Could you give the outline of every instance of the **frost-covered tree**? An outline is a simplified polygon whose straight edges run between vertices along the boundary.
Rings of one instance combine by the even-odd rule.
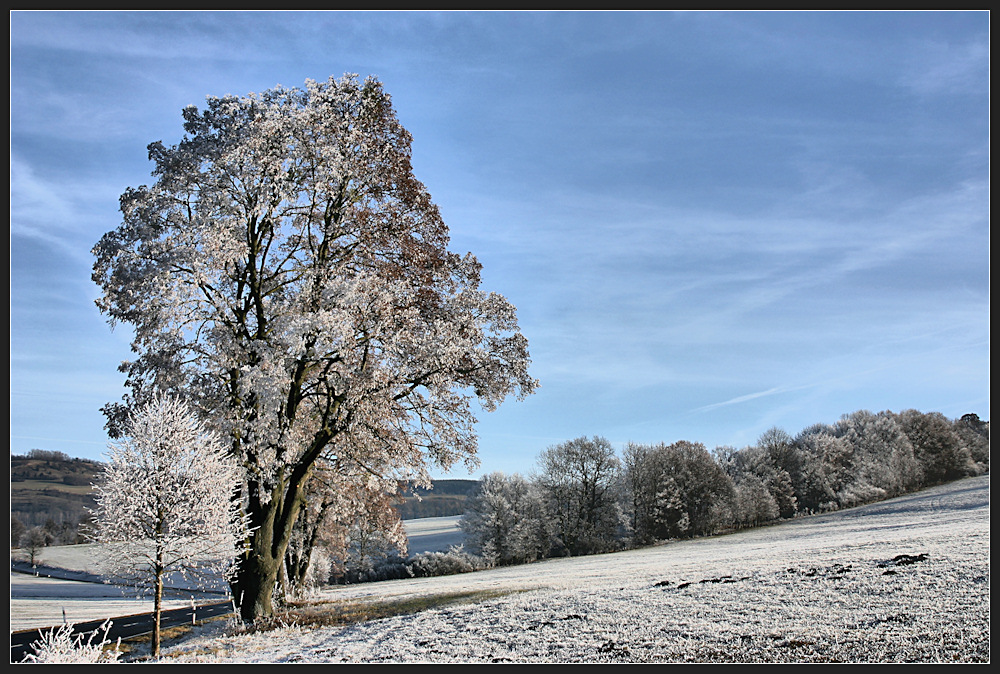
[[[888,412],[873,413],[866,410],[860,410],[853,413],[844,415],[834,427],[837,433],[851,448],[851,479],[853,496],[840,498],[842,505],[852,505],[897,496],[920,486],[922,470],[914,454],[914,449],[908,437],[894,415]]]
[[[480,265],[474,256],[450,252],[448,230],[424,186],[412,175],[410,134],[400,125],[388,94],[376,79],[351,76],[243,96],[209,97],[204,111],[191,105],[183,110],[185,137],[173,147],[156,141],[148,147],[156,183],[127,190],[121,197],[122,224],[97,242],[93,278],[103,292],[97,303],[113,326],[120,323],[133,327],[135,359],[122,365],[129,391],[123,404],[106,405],[109,432],[115,434],[128,406],[145,401],[155,387],[185,395],[227,439],[231,453],[245,469],[243,496],[252,531],[232,587],[245,622],[273,614],[272,596],[311,474],[319,457],[338,458],[429,485],[429,465],[476,464],[475,403],[490,412],[509,395],[524,397],[538,385],[528,374],[528,343],[518,328],[515,308],[502,295],[480,290]]]
[[[899,413],[896,418],[912,444],[914,453],[923,471],[923,481],[925,485],[934,485],[976,473],[975,465],[968,448],[962,441],[949,420],[939,412],[922,413],[914,409],[908,409]]]
[[[770,469],[764,479],[768,489],[778,507],[780,517],[793,517],[798,509],[794,485],[801,481],[802,459],[792,437],[780,427],[770,427],[758,438],[757,445],[766,455]]]
[[[655,541],[687,535],[690,528],[690,518],[680,487],[674,477],[666,446],[628,443],[623,451],[623,486],[625,506],[632,542],[636,546],[649,544]]]
[[[632,546],[648,545],[657,539],[656,527],[655,498],[659,485],[660,473],[654,460],[650,445],[627,443],[623,451],[621,462],[622,466],[623,506],[627,521]]]
[[[761,478],[751,473],[743,475],[739,481],[735,483],[735,499],[734,516],[735,522],[738,526],[751,527],[760,525],[778,518],[780,513],[778,505],[771,492]]]
[[[776,470],[786,472],[793,483],[797,481],[799,473],[801,469],[802,459],[794,442],[794,438],[781,428],[774,426],[764,431],[757,441],[757,446],[766,452],[769,460]]]
[[[619,484],[619,461],[610,442],[603,437],[582,437],[552,446],[542,451],[538,459],[539,470],[534,480],[539,487],[553,536],[553,551],[557,554],[579,555],[610,550],[617,545],[621,528],[625,518],[621,510],[617,489]]]
[[[787,471],[778,469],[765,443],[737,450],[729,446],[717,447],[712,454],[720,467],[733,483],[735,494],[732,516],[734,525],[741,527],[756,526],[783,516],[778,500],[793,505],[792,514],[798,506],[798,499]],[[796,450],[800,470],[796,472],[801,474],[801,457]]]
[[[977,414],[968,413],[953,422],[954,429],[961,441],[969,451],[970,455],[976,466],[976,472],[981,473],[987,472],[989,468],[989,422],[980,420]]]
[[[778,509],[778,517],[792,517],[799,509],[793,479],[785,466],[789,465],[788,457],[794,456],[794,474],[801,479],[802,467],[798,449],[791,446],[792,440],[789,436],[788,441],[779,443],[780,453],[775,451],[775,445],[768,441],[769,431],[761,439],[758,445],[746,447],[730,455],[727,459],[726,471],[736,486],[748,477],[754,477],[765,486]]]
[[[482,476],[476,489],[468,498],[465,511],[460,521],[460,527],[465,537],[465,546],[473,553],[487,560],[490,564],[505,565],[531,562],[548,554],[548,537],[542,503],[534,485],[520,474],[506,475],[499,471]]]
[[[837,496],[850,481],[851,469],[850,461],[852,453],[850,447],[842,438],[838,437],[834,428],[827,424],[814,424],[800,432],[794,439],[802,460],[802,468],[799,483],[795,485],[797,502],[800,510],[809,512],[833,510],[841,506]]]
[[[635,522],[633,536],[637,545],[666,538],[707,534],[730,524],[735,504],[733,481],[701,443],[679,441],[671,444],[633,445],[625,447],[625,478],[626,490],[632,493],[627,499],[639,507],[632,518]],[[641,478],[633,477],[637,472]]]
[[[329,566],[329,572],[358,577],[367,573],[384,558],[392,554],[405,555],[408,542],[398,513],[392,506],[397,482],[379,478],[359,466],[321,459],[307,485],[304,500],[286,554],[286,579],[290,582],[285,595],[307,589],[312,584],[329,582],[329,578],[316,574],[321,566]]]
[[[182,401],[158,394],[130,416],[123,436],[110,444],[107,464],[95,487],[94,539],[103,548],[106,572],[152,589],[154,604],[154,628],[150,639],[153,657],[159,654],[159,631],[164,579],[170,573],[186,576],[209,573],[225,576],[231,571],[239,543],[245,535],[244,519],[237,499],[242,473],[216,434],[205,426]]]

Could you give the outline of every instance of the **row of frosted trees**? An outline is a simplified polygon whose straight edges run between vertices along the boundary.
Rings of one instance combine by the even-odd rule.
[[[647,545],[666,539],[697,536],[763,524],[796,515],[828,511],[881,500],[933,485],[989,471],[989,424],[971,413],[952,421],[941,414],[907,410],[900,413],[859,411],[843,416],[836,424],[813,424],[794,437],[779,428],[768,429],[754,445],[739,449],[723,446],[709,452],[703,444],[684,441],[667,444],[628,444],[619,455],[607,439],[581,437],[546,449],[540,454],[536,471],[529,477],[494,472],[483,477],[461,521],[468,550],[495,565],[519,564],[550,556],[579,555]]]

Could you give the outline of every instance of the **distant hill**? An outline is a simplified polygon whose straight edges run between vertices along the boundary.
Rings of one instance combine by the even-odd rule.
[[[11,455],[11,508],[12,526],[15,518],[26,528],[41,526],[50,521],[76,531],[77,525],[86,520],[88,509],[96,506],[92,493],[92,485],[104,468],[100,461],[69,457],[65,453],[34,449],[25,455]],[[459,479],[434,480],[432,489],[407,490],[396,508],[402,519],[463,515],[466,497],[478,484],[477,480]]]
[[[462,479],[443,479],[432,481],[432,489],[407,490],[401,502],[396,506],[401,518],[405,520],[429,517],[436,517],[460,515],[464,513],[466,499],[478,484],[478,480]]]
[[[92,493],[92,484],[103,469],[101,462],[70,457],[62,453],[35,449],[24,455],[11,455],[10,489],[12,528],[15,519],[27,528],[44,525],[49,521],[76,531],[77,525],[88,517],[88,509],[96,506]]]

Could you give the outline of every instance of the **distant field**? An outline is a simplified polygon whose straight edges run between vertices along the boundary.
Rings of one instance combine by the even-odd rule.
[[[432,551],[447,551],[451,546],[463,544],[464,536],[459,527],[460,516],[451,516],[449,517],[434,517],[408,520],[404,520],[403,524],[409,540],[408,554],[412,555]]]
[[[81,495],[89,495],[93,488],[89,485],[68,485],[61,482],[44,480],[25,480],[11,483],[11,490],[13,494],[19,491],[35,491],[50,490],[72,494]]]

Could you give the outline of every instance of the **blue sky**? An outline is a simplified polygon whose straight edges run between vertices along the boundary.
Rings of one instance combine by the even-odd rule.
[[[494,470],[529,473],[541,449],[580,436],[602,435],[614,443],[689,441],[743,447],[773,425],[792,433],[860,409],[938,411],[953,419],[971,411],[989,420],[989,12],[972,12],[33,12],[10,12],[10,213],[11,452],[47,449],[99,459],[107,445],[99,407],[124,392],[116,364],[130,356],[128,329],[111,330],[94,306],[91,247],[119,223],[118,196],[128,187],[151,182],[146,144],[181,140],[181,109],[210,95],[244,94],[352,73],[381,79],[413,141],[414,168],[451,227],[453,250],[475,253],[484,266],[484,288],[502,293],[516,305],[541,388],[524,402],[508,400],[498,412],[480,414],[480,474]],[[463,468],[440,477],[470,477]]]

